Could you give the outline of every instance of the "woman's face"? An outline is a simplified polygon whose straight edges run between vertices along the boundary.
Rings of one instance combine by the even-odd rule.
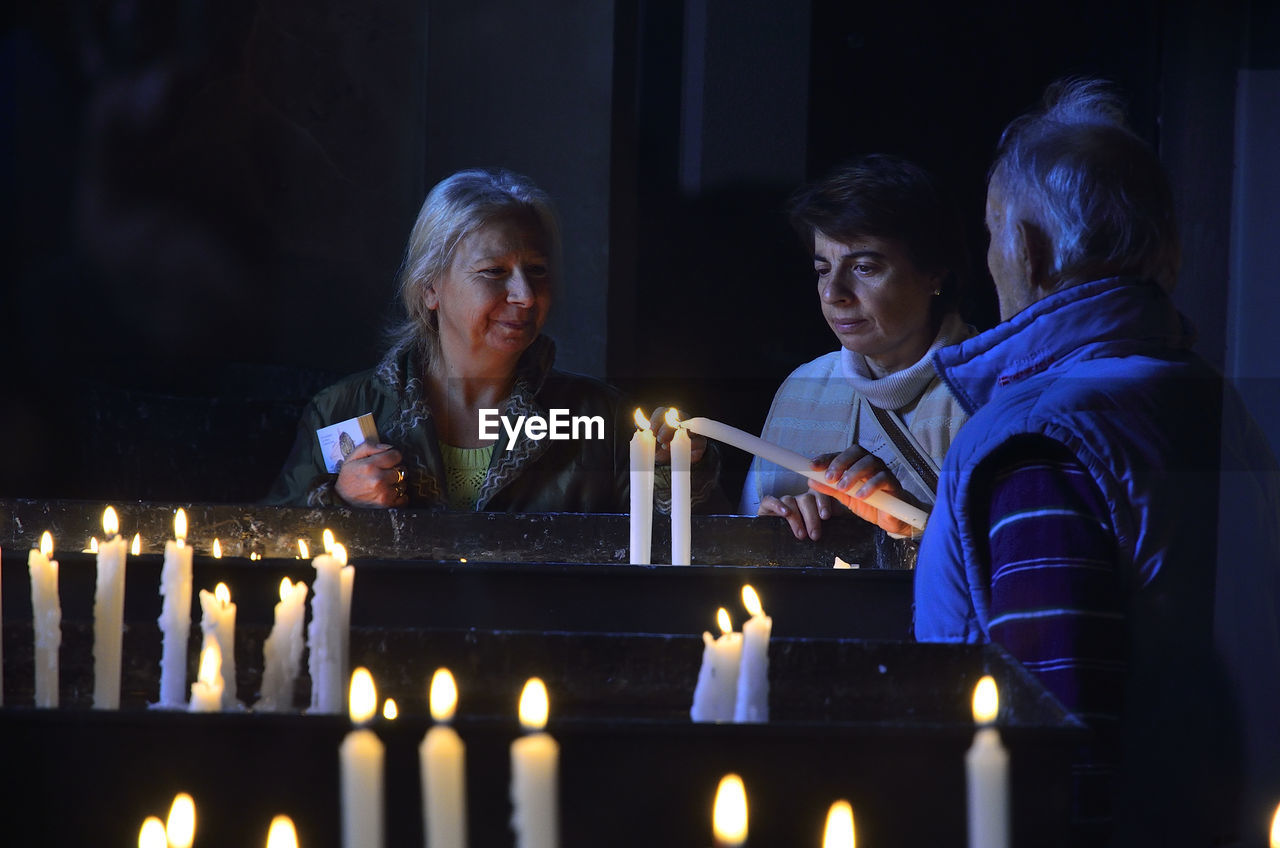
[[[426,290],[427,307],[438,312],[441,348],[448,360],[480,366],[497,363],[509,367],[534,342],[546,320],[551,301],[552,277],[548,240],[538,220],[530,215],[513,214],[494,219],[470,232],[457,245],[450,268]]]
[[[927,350],[935,335],[930,316],[931,298],[941,282],[941,274],[923,272],[916,267],[900,244],[894,240],[862,235],[846,243],[834,240],[818,231],[814,240],[814,265],[823,315],[842,346],[865,357],[883,374],[899,370],[917,362]]]

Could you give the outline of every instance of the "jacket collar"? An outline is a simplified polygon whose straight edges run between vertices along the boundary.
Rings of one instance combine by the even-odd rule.
[[[940,349],[933,354],[934,366],[970,415],[1002,389],[1071,362],[1105,356],[1133,355],[1143,352],[1189,349],[1194,340],[1194,328],[1175,308],[1171,299],[1156,283],[1131,277],[1117,277],[1097,280],[1069,287],[1029,306],[1010,319],[958,345]]]

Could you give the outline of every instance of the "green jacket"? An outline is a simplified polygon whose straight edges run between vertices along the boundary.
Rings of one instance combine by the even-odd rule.
[[[541,335],[520,359],[515,384],[499,413],[510,422],[520,415],[549,417],[551,409],[566,409],[571,416],[601,416],[605,423],[604,439],[533,440],[521,431],[513,448],[507,450],[507,433],[501,428],[476,506],[476,511],[622,513],[629,511],[629,440],[635,431],[631,411],[619,390],[593,378],[553,370],[554,342]],[[301,506],[345,506],[334,487],[337,475],[327,472],[315,430],[371,412],[381,441],[395,447],[403,454],[410,509],[445,509],[446,498],[444,467],[433,417],[420,377],[426,366],[414,347],[402,347],[391,350],[375,369],[354,375],[318,393],[304,410],[292,450],[265,503]],[[718,485],[719,457],[709,444],[707,453],[693,470],[693,508],[698,512],[727,511],[728,503]],[[659,469],[654,503],[664,512],[669,509],[669,476]]]

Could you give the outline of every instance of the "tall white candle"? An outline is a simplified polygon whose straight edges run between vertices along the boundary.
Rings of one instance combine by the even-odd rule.
[[[303,646],[303,626],[305,614],[305,601],[308,589],[304,582],[292,583],[286,576],[280,583],[280,601],[275,606],[272,630],[264,643],[264,669],[261,698],[254,707],[258,712],[287,711],[292,708],[295,683],[300,669]]]
[[[350,660],[350,630],[351,610],[355,570],[353,566],[347,564],[347,553],[343,545],[335,545],[335,554],[343,564],[339,577],[341,594],[340,617],[338,625],[338,639],[340,647],[339,659],[342,679],[346,680],[351,673]]]
[[[829,809],[824,828],[823,848],[855,848],[856,843],[853,812],[850,803],[845,800],[840,800],[833,803]]]
[[[59,660],[61,611],[58,589],[58,561],[52,560],[53,542],[50,532],[45,531],[42,535],[39,549],[32,549],[29,554],[28,563],[32,595],[35,665],[35,703],[36,707],[55,708],[59,706]]]
[[[719,608],[716,618],[723,635],[713,639],[709,632],[703,632],[704,651],[691,709],[691,717],[694,722],[734,721],[736,697],[742,650],[742,634],[733,632],[729,615],[725,609]]]
[[[968,802],[968,845],[972,848],[1006,848],[1009,844],[1009,809],[1008,754],[1002,745],[998,730],[993,725],[998,712],[998,691],[992,676],[983,676],[975,688],[973,698],[973,717],[980,726],[966,755],[967,798]]]
[[[231,602],[229,589],[225,583],[219,582],[212,593],[200,589],[199,598],[202,614],[201,627],[206,640],[212,638],[217,642],[221,654],[222,710],[231,710],[238,707],[236,696],[236,670],[234,654],[236,613],[236,604]]]
[[[456,706],[457,692],[455,680],[447,668],[436,669],[431,682],[429,696],[430,713],[437,724],[428,729],[419,747],[421,786],[423,801],[425,848],[465,848],[467,841],[466,814],[465,747],[458,734],[448,723],[452,720]]]
[[[538,678],[531,678],[525,684],[519,703],[520,723],[527,734],[512,743],[510,751],[512,774],[510,793],[513,806],[512,826],[515,832],[517,848],[559,848],[558,769],[559,746],[556,740],[544,731],[549,709],[545,684]]]
[[[384,768],[385,748],[373,731],[364,726],[376,713],[377,697],[373,680],[367,669],[357,668],[353,673],[350,686],[350,718],[358,727],[346,736],[340,746],[342,841],[343,848],[384,848]]]
[[[630,564],[651,564],[652,515],[656,443],[654,434],[641,410],[637,409],[634,415],[637,431],[630,441],[629,473],[630,493]]]
[[[713,806],[713,835],[716,848],[739,848],[746,844],[748,833],[748,809],[744,783],[739,775],[731,773],[724,776],[718,785]]]
[[[205,632],[200,657],[196,682],[191,685],[191,696],[187,711],[200,713],[221,712],[224,686],[222,674],[222,655],[218,640],[211,633]]]
[[[768,652],[772,623],[771,618],[765,615],[757,594],[751,585],[744,585],[742,592],[743,603],[751,617],[743,624],[743,645],[734,716],[735,722],[767,722],[769,718],[768,696],[769,692],[768,672],[769,664]]]
[[[193,551],[185,542],[187,523],[185,512],[180,507],[175,517],[175,539],[165,542],[160,591],[163,596],[162,611],[158,621],[162,636],[162,650],[159,707],[180,709],[186,704],[187,652],[191,620],[192,563]]]
[[[691,527],[691,448],[689,434],[680,424],[677,411],[673,408],[668,410],[666,417],[667,424],[677,429],[670,443],[671,503],[671,565],[691,565]]]
[[[342,643],[341,631],[343,616],[341,573],[345,558],[341,546],[334,545],[334,554],[324,553],[314,558],[313,565],[316,571],[311,604],[313,618],[308,628],[309,668],[312,684],[310,710],[319,713],[341,713],[343,708]]]
[[[103,516],[103,527],[107,538],[98,546],[94,614],[94,707],[98,709],[118,709],[120,695],[124,589],[127,551],[127,543],[119,534],[118,518],[114,509],[108,505]]]
[[[824,472],[813,470],[809,459],[799,454],[722,423],[704,418],[691,418],[682,424],[691,431],[735,447],[813,480],[828,485]],[[883,491],[877,491],[863,499],[868,504],[917,529],[923,529],[928,517],[927,513]]]

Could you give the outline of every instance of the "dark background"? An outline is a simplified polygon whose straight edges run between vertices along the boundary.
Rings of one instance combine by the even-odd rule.
[[[998,317],[984,266],[983,200],[986,169],[1002,126],[1035,103],[1047,82],[1067,74],[1105,75],[1127,95],[1135,127],[1158,148],[1176,186],[1186,254],[1178,301],[1201,329],[1201,352],[1235,378],[1278,444],[1280,348],[1271,327],[1280,312],[1280,272],[1269,248],[1279,224],[1280,62],[1275,3],[1046,2],[902,3],[611,0],[369,0],[153,0],[27,3],[7,9],[0,47],[4,259],[0,496],[250,502],[264,493],[289,448],[300,403],[335,377],[372,366],[380,355],[405,238],[428,187],[460,167],[501,164],[528,174],[556,199],[564,223],[566,269],[548,330],[558,341],[561,367],[609,378],[649,406],[661,402],[758,432],[777,384],[795,366],[835,347],[817,309],[808,263],[780,212],[791,190],[857,152],[896,151],[932,168],[953,192],[967,223],[978,292],[969,319],[984,329]],[[735,499],[747,457],[727,455],[726,488]]]

